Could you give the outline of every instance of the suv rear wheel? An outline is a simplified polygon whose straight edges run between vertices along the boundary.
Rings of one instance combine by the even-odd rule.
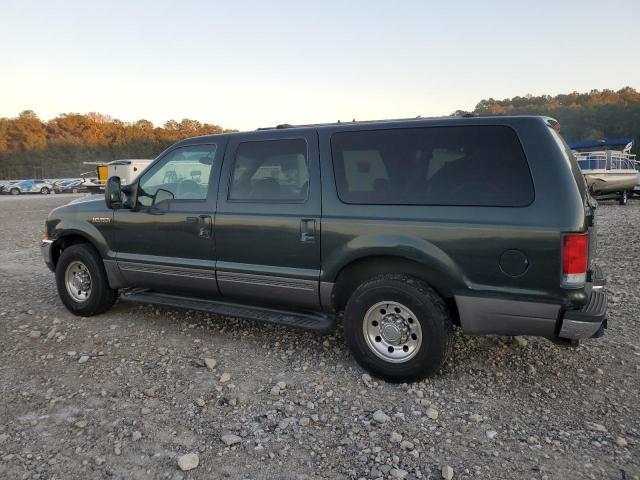
[[[411,381],[421,379],[439,370],[449,356],[453,343],[453,329],[449,312],[442,298],[424,282],[409,276],[400,274],[383,274],[369,280],[358,287],[347,303],[344,318],[344,328],[346,340],[358,363],[373,374],[390,381]]]
[[[117,297],[117,290],[110,289],[104,267],[98,252],[89,244],[77,244],[64,249],[56,266],[56,282],[59,295],[66,308],[72,313],[82,316],[90,316],[102,313],[110,309]]]
[[[13,195],[18,195],[20,194],[20,190],[17,188],[14,188],[10,189],[10,194]]]

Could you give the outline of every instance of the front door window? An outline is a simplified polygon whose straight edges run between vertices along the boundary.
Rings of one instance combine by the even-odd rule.
[[[206,200],[209,190],[209,183],[216,149],[216,145],[198,145],[178,148],[169,153],[159,162],[154,165],[141,176],[138,189],[138,205],[147,207],[158,206],[164,202],[175,200],[202,201]]]

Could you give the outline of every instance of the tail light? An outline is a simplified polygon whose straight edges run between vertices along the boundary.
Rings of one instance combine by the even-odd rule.
[[[567,287],[580,287],[584,285],[586,281],[588,266],[589,234],[566,234],[563,239],[562,262],[562,286]]]

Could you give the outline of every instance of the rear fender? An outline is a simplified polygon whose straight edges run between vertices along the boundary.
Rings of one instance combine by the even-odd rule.
[[[399,235],[367,235],[354,238],[332,253],[328,257],[323,259],[323,270],[320,277],[323,282],[335,282],[341,270],[355,261],[369,257],[397,257],[413,261],[424,266],[423,279],[439,290],[451,292],[462,289],[467,289],[470,283],[456,263],[442,250],[434,244],[418,238]]]

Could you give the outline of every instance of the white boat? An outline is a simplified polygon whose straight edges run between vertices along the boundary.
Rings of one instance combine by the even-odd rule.
[[[569,145],[577,160],[592,195],[598,197],[609,196],[618,198],[621,203],[626,203],[628,196],[640,182],[640,174],[638,170],[640,163],[630,151],[633,145],[633,139],[616,139],[614,140],[601,140],[578,142]]]

